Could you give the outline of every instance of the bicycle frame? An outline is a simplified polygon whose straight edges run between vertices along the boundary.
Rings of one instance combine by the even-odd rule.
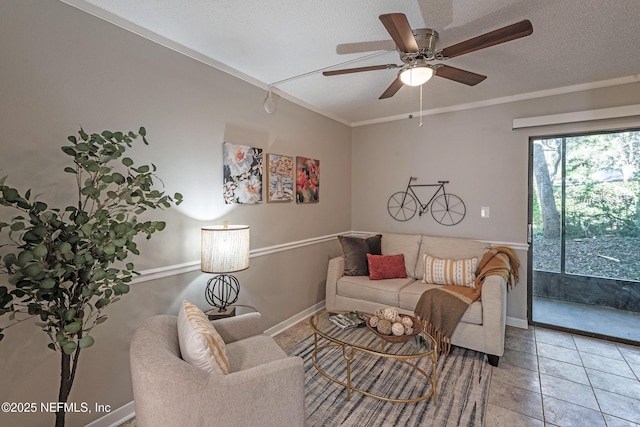
[[[402,202],[403,205],[405,203],[406,195],[410,192],[416,200],[420,206],[419,215],[420,216],[427,211],[428,207],[431,203],[441,191],[444,196],[445,194],[445,202],[447,202],[446,195],[445,184],[450,181],[438,181],[438,184],[418,184],[412,185],[411,182],[417,180],[417,177],[410,177]],[[439,187],[427,203],[423,205],[417,194],[413,189],[415,187]]]

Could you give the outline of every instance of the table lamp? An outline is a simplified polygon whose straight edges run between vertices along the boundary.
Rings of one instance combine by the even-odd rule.
[[[219,309],[219,312],[225,312],[228,306],[236,302],[239,294],[239,282],[235,276],[226,274],[247,269],[249,265],[249,257],[250,237],[249,226],[243,225],[228,225],[225,221],[224,225],[201,227],[201,272],[218,274],[208,281],[205,292],[205,298],[210,305]]]

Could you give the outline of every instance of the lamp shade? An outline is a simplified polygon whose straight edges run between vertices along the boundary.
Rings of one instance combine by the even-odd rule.
[[[399,73],[399,77],[402,82],[406,85],[413,86],[419,86],[425,83],[433,76],[434,72],[432,68],[428,66],[417,63],[419,64],[405,66]]]
[[[220,226],[209,226],[201,228],[201,271],[208,273],[228,273],[243,270],[249,268],[250,233],[249,226],[243,225],[222,225]]]

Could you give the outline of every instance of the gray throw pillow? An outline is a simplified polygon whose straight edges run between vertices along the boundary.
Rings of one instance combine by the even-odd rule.
[[[342,236],[337,236],[342,247],[343,255],[345,259],[345,270],[344,274],[348,276],[369,276],[367,253],[375,255],[381,255],[381,241],[382,235],[377,235],[366,238]]]

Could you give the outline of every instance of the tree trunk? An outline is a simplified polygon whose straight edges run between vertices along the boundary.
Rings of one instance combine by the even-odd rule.
[[[552,185],[549,175],[548,167],[542,146],[538,143],[533,143],[534,157],[534,172],[540,207],[542,212],[543,230],[543,234],[545,238],[559,238],[561,229],[560,218],[555,202]]]
[[[65,420],[66,412],[64,404],[66,404],[73,384],[80,350],[79,346],[74,353],[73,360],[71,356],[61,351],[61,374],[58,401],[61,406],[58,409],[56,413],[56,420],[55,427],[65,427]]]

